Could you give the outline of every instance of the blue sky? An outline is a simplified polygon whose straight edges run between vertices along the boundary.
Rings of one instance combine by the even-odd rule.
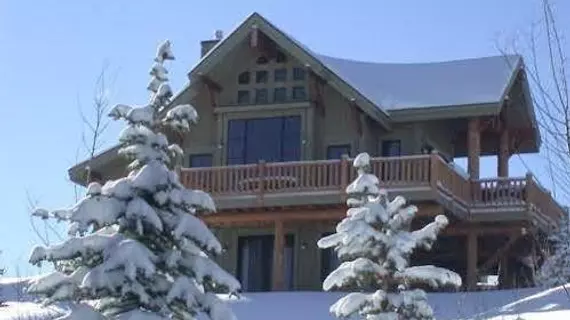
[[[78,102],[87,107],[92,97],[95,81],[104,63],[108,62],[110,73],[117,78],[109,91],[111,102],[142,103],[147,97],[148,69],[157,44],[167,38],[172,41],[177,60],[170,64],[172,86],[176,90],[185,83],[187,70],[199,59],[199,41],[212,38],[215,30],[220,29],[227,33],[253,11],[257,11],[315,51],[328,55],[383,62],[407,62],[430,61],[473,57],[497,54],[496,43],[516,34],[527,31],[530,23],[540,18],[539,0],[432,0],[308,1],[293,0],[279,1],[146,1],[0,0],[0,134],[4,150],[0,159],[0,251],[0,265],[8,268],[9,274],[31,275],[39,271],[26,263],[30,250],[39,240],[31,230],[26,193],[50,209],[73,204],[73,189],[66,179],[66,171],[75,161],[80,141],[82,126],[78,111]],[[495,159],[485,159],[482,164],[482,175],[491,176],[496,173]],[[513,156],[511,175],[524,175],[526,168]],[[544,167],[538,156],[526,157],[527,164],[539,172]],[[558,0],[558,17],[566,17],[570,12],[570,3]],[[114,141],[118,128],[115,124],[106,136],[107,146]],[[570,22],[559,21],[563,32],[570,29]]]

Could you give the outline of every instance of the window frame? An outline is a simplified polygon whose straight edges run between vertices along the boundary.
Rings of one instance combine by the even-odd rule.
[[[292,88],[291,95],[291,99],[294,101],[306,101],[307,99],[307,91],[306,86],[302,85],[303,86],[293,86]],[[296,94],[296,89],[302,89],[303,95],[303,97],[297,97]]]
[[[237,97],[236,101],[238,105],[246,105],[251,104],[251,90],[247,90],[243,89],[237,91]],[[247,99],[244,100],[240,99],[240,94],[244,94],[242,93],[246,93]]]
[[[244,71],[238,74],[238,85],[249,85],[251,82],[251,72],[249,71]]]
[[[302,81],[306,80],[306,73],[307,73],[305,69],[300,67],[295,67],[294,66],[292,74],[293,73],[292,77],[293,81]]]
[[[273,90],[273,103],[283,103],[287,102],[287,87],[275,87]],[[277,99],[278,96],[277,92],[283,90],[282,99]]]
[[[266,70],[257,70],[255,73],[255,83],[258,84],[264,84],[268,83],[269,79],[269,72]],[[259,75],[264,75],[263,77]]]
[[[273,70],[274,78],[273,76],[273,81],[276,83],[282,83],[287,82],[287,68],[278,68]],[[279,72],[281,72],[283,73],[283,77],[278,77]]]
[[[255,92],[254,97],[254,104],[261,105],[270,103],[269,102],[269,90],[266,88],[256,88],[254,92]],[[265,97],[263,101],[262,102],[259,98],[260,96],[259,93],[261,92],[265,92]]]

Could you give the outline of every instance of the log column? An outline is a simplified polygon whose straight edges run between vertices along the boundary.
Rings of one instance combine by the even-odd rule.
[[[481,151],[480,140],[480,122],[479,118],[470,118],[468,124],[467,144],[468,152],[468,172],[471,179],[479,179],[480,175],[480,155]]]
[[[274,240],[273,259],[272,282],[272,291],[279,291],[284,290],[285,286],[284,275],[285,275],[284,268],[284,262],[285,240],[284,228],[282,220],[276,220],[274,226]]]
[[[509,144],[509,133],[506,127],[506,125],[502,124],[500,134],[499,150],[498,159],[498,165],[497,169],[498,177],[509,177],[509,169],[508,164],[510,156]]]
[[[467,237],[467,273],[466,277],[467,279],[466,288],[470,291],[476,289],[477,283],[478,246],[477,241],[477,233],[473,230],[469,230]]]

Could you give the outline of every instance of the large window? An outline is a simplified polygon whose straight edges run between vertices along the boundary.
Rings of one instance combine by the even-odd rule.
[[[242,285],[242,290],[246,292],[267,291],[271,291],[271,285],[273,266],[273,249],[274,235],[262,235],[260,236],[247,236],[238,238],[238,279]],[[294,289],[294,256],[295,240],[293,235],[286,235],[283,266],[285,273],[285,289],[290,290]]]
[[[300,116],[289,116],[287,117],[278,117],[251,119],[237,119],[228,121],[227,144],[227,163],[230,165],[251,163],[255,163],[261,160],[271,162],[300,161],[301,139],[301,120]]]

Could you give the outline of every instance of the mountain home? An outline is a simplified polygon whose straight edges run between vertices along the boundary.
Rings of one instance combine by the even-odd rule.
[[[390,64],[357,61],[320,55],[298,42],[255,12],[225,38],[218,32],[215,40],[202,41],[202,59],[188,72],[189,82],[173,99],[173,104],[191,103],[200,114],[200,121],[188,136],[169,137],[182,145],[186,155],[184,167],[180,169],[181,180],[188,188],[198,188],[213,194],[219,213],[202,217],[223,243],[225,253],[218,261],[242,282],[244,291],[290,290],[319,290],[324,277],[340,263],[332,250],[318,250],[316,240],[331,232],[346,212],[344,189],[356,176],[349,159],[358,153],[367,152],[373,156],[373,170],[392,196],[402,195],[420,209],[413,227],[419,229],[439,213],[445,213],[451,221],[432,251],[416,254],[413,261],[447,267],[462,275],[467,289],[475,289],[484,275],[498,275],[502,287],[524,286],[532,283],[532,269],[541,258],[544,237],[557,223],[563,211],[550,194],[529,174],[524,177],[509,177],[508,159],[513,153],[535,153],[539,151],[540,139],[522,58],[518,56],[502,56],[423,64]],[[86,184],[86,166],[91,167],[91,179],[106,180],[125,174],[125,162],[118,156],[116,147],[70,169],[70,176],[77,183]],[[479,175],[480,156],[497,155],[497,178],[481,179]],[[456,157],[468,157],[468,171],[464,172],[452,163]]]

